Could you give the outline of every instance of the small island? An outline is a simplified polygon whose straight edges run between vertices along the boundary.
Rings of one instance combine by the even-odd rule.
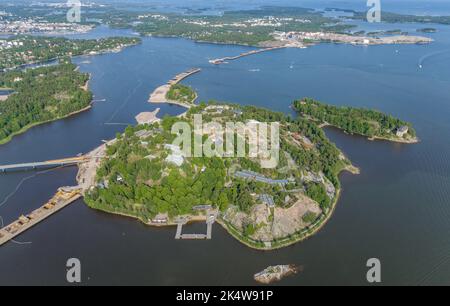
[[[376,139],[380,139],[404,143],[417,143],[418,139],[415,131],[410,123],[401,120],[374,110],[349,107],[340,107],[324,104],[311,98],[305,98],[299,101],[295,101],[293,107],[301,116],[309,120],[313,121],[322,126],[330,125],[341,129],[350,134],[356,134],[365,136],[372,140]]]
[[[199,68],[193,68],[178,74],[167,83],[156,88],[150,95],[148,102],[153,103],[165,103],[177,105],[187,108],[195,105],[194,103],[197,98],[197,94],[191,87],[184,85],[180,84],[181,81],[191,76],[200,72],[202,70]]]
[[[422,29],[417,29],[417,32],[426,33],[436,33],[437,31],[437,29],[435,28],[420,28]]]
[[[21,71],[12,71],[1,74],[0,79],[0,87],[5,88],[9,88],[13,93],[8,96],[5,100],[0,102],[0,145],[9,142],[14,136],[24,132],[34,126],[66,117],[80,112],[89,109],[92,101],[92,95],[87,86],[89,78],[88,74],[77,71],[76,66],[67,60],[63,60],[60,64],[51,66]]]
[[[269,284],[280,281],[284,278],[291,275],[296,274],[302,270],[301,268],[291,264],[292,265],[284,265],[270,266],[260,272],[255,274],[254,277],[255,281],[262,284]]]

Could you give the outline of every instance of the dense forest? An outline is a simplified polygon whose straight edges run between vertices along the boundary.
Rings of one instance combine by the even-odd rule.
[[[339,107],[322,103],[308,98],[294,102],[294,109],[307,119],[311,119],[319,123],[326,123],[332,125],[352,134],[358,134],[369,137],[376,137],[392,139],[397,137],[395,133],[397,129],[403,126],[408,126],[408,133],[403,137],[416,138],[416,133],[410,123],[401,120],[375,110],[347,107]]]
[[[14,91],[6,100],[0,103],[0,144],[9,141],[13,135],[24,131],[28,128],[36,124],[58,119],[80,110],[89,106],[92,99],[92,94],[83,87],[89,79],[89,75],[76,71],[76,66],[69,62],[62,62],[57,65],[21,71],[11,71],[0,75],[0,88],[8,88]]]

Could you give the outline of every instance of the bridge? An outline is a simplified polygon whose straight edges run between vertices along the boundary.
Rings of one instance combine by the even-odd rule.
[[[81,163],[86,162],[92,158],[84,156],[80,156],[78,157],[74,157],[63,159],[53,160],[41,162],[22,163],[16,164],[4,165],[0,165],[0,172],[16,171],[25,170],[44,168],[50,168],[64,166],[75,165]]]

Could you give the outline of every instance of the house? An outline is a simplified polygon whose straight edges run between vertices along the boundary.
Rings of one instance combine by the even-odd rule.
[[[397,127],[396,136],[398,137],[402,137],[406,134],[407,134],[409,130],[408,126],[402,126],[398,128]]]
[[[168,222],[168,218],[167,214],[159,214],[155,216],[156,217],[151,220],[151,223],[156,224],[167,224]]]

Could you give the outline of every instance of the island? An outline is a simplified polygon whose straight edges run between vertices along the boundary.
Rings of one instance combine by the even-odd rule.
[[[330,125],[341,129],[350,134],[357,134],[368,137],[370,139],[381,139],[395,142],[410,143],[417,143],[418,139],[415,131],[410,123],[401,120],[374,110],[349,107],[340,107],[324,104],[313,99],[305,98],[294,102],[293,107],[300,115],[323,126]]]
[[[194,105],[195,101],[197,98],[197,93],[189,86],[184,85],[179,83],[183,80],[191,76],[200,72],[202,70],[199,68],[193,68],[178,74],[167,83],[156,88],[150,95],[148,102],[153,103],[166,103],[178,105],[187,108],[189,108]]]
[[[402,14],[385,11],[383,11],[382,16],[382,22],[389,23],[417,23],[432,24],[430,23],[448,25],[450,24],[450,16],[440,16],[420,15],[416,15]],[[359,11],[352,11],[353,16],[349,16],[345,18],[367,21],[367,12]]]
[[[291,264],[292,265],[284,265],[270,266],[260,272],[255,274],[254,277],[255,281],[262,284],[269,284],[280,281],[284,278],[291,275],[296,274],[302,270],[301,268]]]
[[[428,33],[436,33],[437,31],[437,29],[436,28],[432,28],[428,27],[429,28],[423,28],[417,29],[417,32]]]
[[[115,37],[96,39],[69,39],[57,37],[23,36],[15,36],[5,39],[0,39],[0,70],[10,70],[25,65],[46,62],[57,59],[68,57],[83,55],[94,55],[102,53],[117,52],[121,51],[124,47],[135,45],[141,42],[141,38]]]
[[[92,96],[87,87],[89,76],[88,74],[78,72],[75,65],[68,60],[64,60],[57,65],[33,69],[13,71],[0,74],[0,88],[9,88],[12,92],[4,101],[0,101],[0,145],[9,142],[14,136],[24,132],[30,128],[39,124],[56,120],[81,112],[90,108]]]
[[[299,116],[294,119],[284,114],[256,107],[221,103],[211,101],[190,107],[183,117],[166,116],[158,122],[127,127],[124,133],[92,152],[93,156],[104,155],[104,158],[93,161],[86,165],[81,165],[78,179],[88,206],[94,209],[135,218],[150,226],[175,226],[192,222],[215,220],[235,238],[249,247],[260,250],[271,250],[284,247],[306,239],[321,229],[331,216],[337,204],[341,190],[339,176],[343,170],[356,174],[360,172],[343,153],[328,139],[323,130],[324,125],[317,114],[310,112],[310,116]],[[185,146],[172,144],[177,135],[172,132],[173,125],[180,122],[193,127],[194,117],[202,115],[203,124],[251,123],[258,125],[262,122],[279,123],[280,143],[279,161],[275,168],[262,167],[261,156],[236,157],[235,148],[224,157],[194,157],[184,154]],[[348,112],[337,108],[335,117],[342,120],[343,124],[326,117],[330,121],[346,130],[394,141],[400,141],[394,134],[384,131],[384,126],[395,127],[408,123],[374,111],[353,110],[357,115],[355,121],[347,122]],[[200,136],[203,145],[219,144],[217,133],[202,129]],[[415,136],[412,126],[403,136],[405,140]],[[294,106],[300,113],[303,100],[294,102]],[[194,130],[188,138],[194,139],[199,132]],[[320,109],[322,104],[310,101]],[[361,128],[355,123],[362,123]]]

